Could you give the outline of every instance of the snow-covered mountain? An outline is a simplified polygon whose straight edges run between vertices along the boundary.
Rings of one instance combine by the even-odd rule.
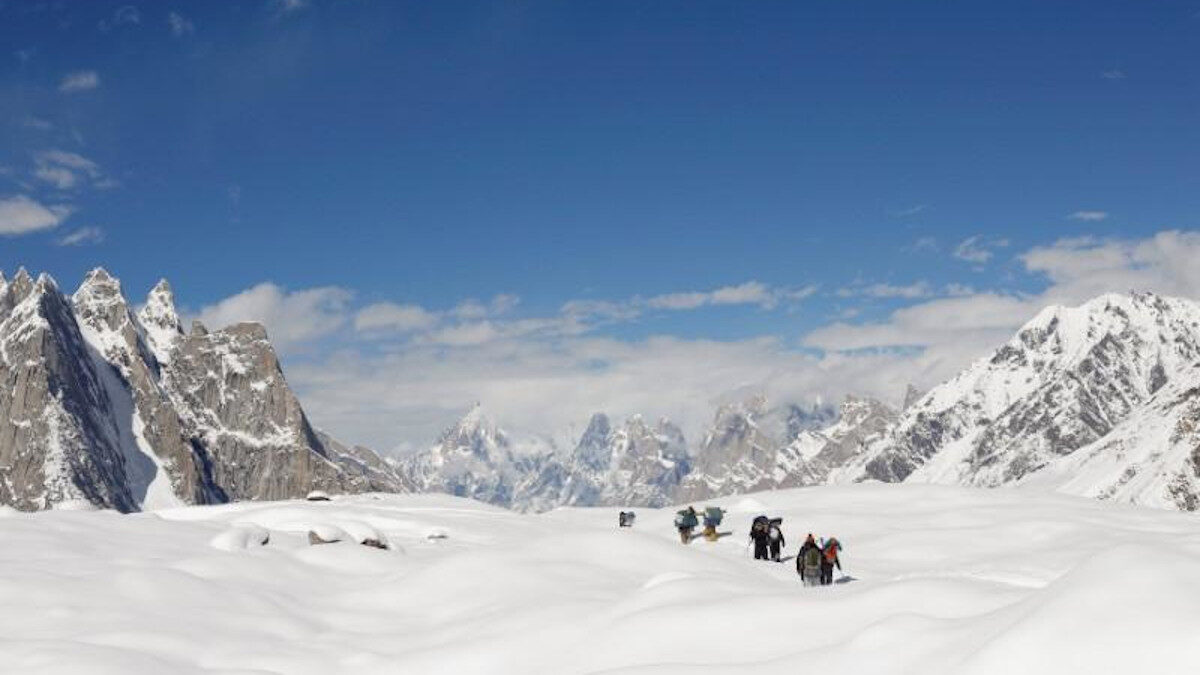
[[[636,505],[657,507],[670,504],[682,479],[690,470],[690,460],[682,430],[664,418],[651,426],[639,415],[632,416],[619,426],[614,426],[607,415],[596,413],[571,454],[546,458],[539,474],[520,496],[528,509],[538,510],[552,506]]]
[[[863,441],[896,417],[889,407],[868,399],[847,399],[839,413],[825,407],[770,406],[762,396],[720,407],[702,446],[693,453],[680,429],[666,418],[652,424],[635,414],[617,426],[605,413],[595,413],[574,447],[564,451],[545,441],[515,442],[477,405],[428,450],[400,462],[399,470],[417,491],[467,496],[521,511],[543,511],[562,506],[659,506],[761,489],[821,484],[832,469],[858,456]]]
[[[1135,293],[1105,295],[1073,308],[1054,306],[1044,310],[990,357],[978,361],[951,380],[930,391],[906,409],[892,429],[871,441],[869,450],[838,475],[836,480],[881,480],[995,486],[1019,483],[1049,484],[1069,493],[1194,511],[1200,501],[1197,434],[1200,351],[1200,305],[1188,300]]]
[[[385,462],[330,449],[315,433],[285,379],[265,330],[257,324],[241,324],[210,333],[198,324],[187,336],[182,331],[169,286],[164,281],[154,288],[142,310],[134,315],[118,281],[102,269],[93,270],[69,299],[46,274],[35,280],[22,268],[10,283],[0,279],[0,503],[30,511],[76,500],[125,511],[182,504],[217,503],[235,499],[273,499],[302,496],[313,488],[342,492],[403,489],[403,481]]]
[[[446,430],[436,444],[428,450],[405,459],[399,465],[399,470],[418,492],[440,492],[467,497],[506,507],[521,507],[520,496],[526,484],[534,479],[551,453],[527,450],[521,451],[477,403],[456,425]]]
[[[771,409],[763,396],[745,402],[725,405],[718,409],[710,431],[706,435],[695,460],[695,471],[687,476],[678,495],[681,502],[746,492],[823,484],[832,471],[859,457],[865,441],[887,428],[896,418],[896,412],[881,402],[871,399],[847,397],[833,423],[823,428],[811,428],[796,424],[798,409],[793,406]],[[781,424],[780,419],[792,421]]]

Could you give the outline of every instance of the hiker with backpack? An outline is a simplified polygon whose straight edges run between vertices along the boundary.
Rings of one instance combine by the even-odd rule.
[[[718,507],[711,507],[705,507],[704,514],[704,528],[703,533],[705,538],[709,541],[716,541],[718,538],[717,528],[720,524],[726,511]]]
[[[770,519],[768,526],[768,535],[770,559],[776,562],[780,562],[780,556],[782,548],[786,545],[781,529],[782,518]]]
[[[825,542],[822,551],[822,555],[820,571],[820,581],[821,585],[829,585],[833,583],[833,570],[835,565],[840,572],[841,568],[839,554],[842,547],[839,541],[835,538],[831,538]]]
[[[632,527],[634,522],[635,516],[634,512],[627,512],[621,511],[619,514],[619,527],[623,528],[628,527]]]
[[[686,509],[678,511],[674,522],[679,532],[682,544],[687,544],[690,542],[692,531],[699,523],[696,510],[691,505]]]
[[[766,515],[760,515],[753,520],[750,532],[750,538],[753,542],[754,548],[754,556],[755,560],[768,560],[769,534],[770,522]]]
[[[805,586],[820,586],[821,574],[821,565],[823,557],[823,552],[816,542],[813,535],[809,533],[804,543],[797,554],[797,572],[801,577]]]

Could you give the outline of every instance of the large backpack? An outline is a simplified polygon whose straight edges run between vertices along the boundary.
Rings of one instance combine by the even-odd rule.
[[[752,522],[752,531],[762,532],[766,530],[769,525],[769,519],[765,516],[757,516]]]
[[[810,546],[805,552],[803,561],[805,569],[816,569],[820,567],[820,565],[822,554],[820,549],[815,546]]]

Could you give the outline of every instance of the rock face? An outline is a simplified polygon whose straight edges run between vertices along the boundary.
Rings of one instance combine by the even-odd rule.
[[[78,500],[123,511],[183,504],[217,503],[233,499],[272,499],[302,496],[313,488],[336,492],[402,489],[402,481],[385,462],[360,450],[332,450],[315,434],[286,382],[263,328],[245,323],[220,331],[183,334],[168,284],[161,282],[135,317],[116,279],[102,269],[92,271],[69,301],[47,275],[35,281],[22,269],[11,282],[0,282],[0,502],[29,511]]]
[[[0,502],[24,510],[46,509],[56,504],[79,500],[126,511],[136,509],[145,485],[134,477],[140,467],[135,466],[126,439],[113,413],[114,404],[95,364],[101,358],[83,338],[68,302],[51,278],[43,274],[35,282],[23,268],[0,288],[0,442]]]
[[[909,406],[889,432],[873,440],[869,449],[841,478],[855,480],[914,481],[993,486],[1021,483],[1054,483],[1067,492],[1138,503],[1195,510],[1200,494],[1196,489],[1194,424],[1196,371],[1200,358],[1200,306],[1190,301],[1138,293],[1104,295],[1076,308],[1049,307],[1022,328],[1007,344]]]

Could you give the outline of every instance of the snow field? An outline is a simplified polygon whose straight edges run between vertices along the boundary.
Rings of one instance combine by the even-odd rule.
[[[815,668],[850,673],[1127,673],[1131,667],[1158,673],[1193,673],[1200,656],[1200,522],[1192,515],[1109,504],[1021,489],[991,490],[903,484],[796,489],[709,501],[728,510],[720,541],[681,545],[671,523],[675,509],[638,509],[635,528],[617,529],[617,509],[563,509],[537,516],[515,514],[466,500],[430,495],[336,497],[330,502],[281,502],[181,508],[127,516],[106,512],[55,511],[31,515],[0,509],[0,671],[18,673],[651,673],[789,673]],[[793,565],[755,562],[746,550],[748,523],[759,512],[781,517],[791,556],[809,531],[842,540],[847,582],[814,589],[801,587]],[[359,539],[377,533],[394,548],[385,551],[349,543],[308,546],[308,530],[331,527]]]

